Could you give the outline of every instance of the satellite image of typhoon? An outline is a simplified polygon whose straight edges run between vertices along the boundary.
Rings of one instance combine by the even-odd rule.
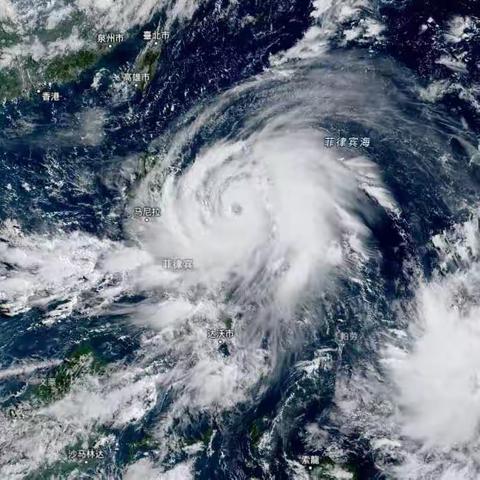
[[[0,480],[480,480],[480,0],[0,0]]]

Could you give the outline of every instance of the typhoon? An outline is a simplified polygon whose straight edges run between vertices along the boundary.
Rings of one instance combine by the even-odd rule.
[[[477,1],[439,2],[404,0],[220,0],[214,1],[0,0],[0,93],[4,96],[0,113],[0,479],[208,480],[261,479],[286,480],[474,480],[480,478],[480,70],[480,5]]]

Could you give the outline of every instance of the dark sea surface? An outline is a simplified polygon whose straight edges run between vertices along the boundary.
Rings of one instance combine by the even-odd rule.
[[[149,85],[126,97],[115,94],[113,74],[138,57],[142,47],[141,32],[164,20],[163,14],[156,16],[76,81],[56,87],[64,100],[52,105],[30,97],[5,103],[0,109],[0,243],[2,310],[0,325],[0,394],[3,417],[0,466],[1,478],[52,479],[188,478],[209,479],[478,479],[480,466],[467,444],[474,450],[479,433],[437,447],[428,429],[415,436],[401,413],[413,405],[397,403],[403,384],[386,366],[388,345],[415,352],[416,333],[408,329],[421,310],[415,303],[420,291],[444,278],[476,270],[477,257],[460,226],[471,222],[476,235],[480,190],[479,115],[480,3],[475,1],[379,1],[362,3],[353,16],[341,14],[342,2],[323,12],[319,1],[201,2],[191,20],[174,24]],[[199,269],[168,280],[157,266],[168,256],[193,259]],[[68,461],[69,450],[103,448],[104,458],[84,464]],[[369,147],[324,147],[324,138],[369,137]],[[475,19],[460,41],[447,41],[452,17]],[[206,329],[233,324],[234,341],[214,344],[206,336]],[[133,216],[134,206],[160,205],[163,216],[148,223]],[[475,312],[479,299],[474,282],[471,290],[456,295],[460,309]],[[240,204],[239,227],[231,227],[224,206]],[[80,357],[89,359],[84,370],[58,380]],[[459,70],[437,63],[443,55],[463,60],[465,67]],[[434,82],[443,82],[444,94],[430,97],[425,93]],[[22,419],[11,415],[22,401],[33,408]],[[367,35],[369,21],[384,27],[378,35]],[[55,388],[41,391],[42,380],[54,377]],[[453,232],[442,248],[431,239]],[[13,369],[35,365],[34,371],[13,375]],[[100,87],[91,87],[94,74],[102,70]],[[365,32],[346,37],[346,30]],[[262,177],[263,159],[269,173]],[[175,326],[176,311],[183,321]]]

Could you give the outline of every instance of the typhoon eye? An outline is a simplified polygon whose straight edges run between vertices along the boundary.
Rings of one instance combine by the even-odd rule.
[[[480,228],[479,148],[480,128],[480,20],[478,0],[445,1],[399,0],[0,0],[0,480],[38,479],[77,480],[233,480],[242,479],[307,480],[478,480],[480,476]]]
[[[233,203],[230,208],[231,208],[231,211],[233,214],[238,216],[242,214],[243,210],[243,208],[240,204],[236,203]]]

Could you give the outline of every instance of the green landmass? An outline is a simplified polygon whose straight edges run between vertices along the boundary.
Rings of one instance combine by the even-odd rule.
[[[14,28],[6,22],[0,22],[0,46],[4,47],[8,47],[13,45],[21,41],[21,37],[15,33]]]
[[[85,70],[95,65],[100,56],[99,52],[91,50],[82,50],[62,57],[57,57],[47,62],[46,67],[44,64],[37,62],[30,57],[22,58],[14,68],[5,68],[0,71],[0,100],[10,100],[17,97],[31,93],[39,88],[40,80],[44,83],[62,83],[74,80]]]
[[[69,453],[74,450],[99,450],[92,447],[83,449],[82,444],[79,440],[75,445],[66,449],[62,458],[50,464],[47,464],[26,476],[25,480],[50,480],[68,478],[77,471],[84,471],[90,469],[103,460],[95,457],[93,458],[70,458]]]
[[[18,71],[13,69],[0,69],[0,100],[9,99],[22,95],[24,91],[22,84],[23,83]]]
[[[98,52],[90,50],[81,50],[81,51],[67,55],[63,57],[57,57],[49,63],[45,70],[45,77],[47,81],[51,81],[59,83],[69,81],[74,79],[84,70],[94,65],[98,61],[99,57]]]
[[[79,11],[73,11],[68,18],[65,19],[52,28],[39,29],[34,33],[43,44],[57,41],[60,39],[67,39],[72,33],[75,27],[77,28],[80,38],[88,38],[92,33],[89,29],[89,23],[85,14]]]
[[[337,464],[328,457],[323,459],[322,459],[319,465],[314,467],[311,473],[313,478],[320,480],[358,480],[358,477],[355,468],[349,465],[341,465]]]
[[[128,459],[127,463],[132,462],[139,453],[144,453],[158,448],[158,443],[148,432],[142,431],[142,434],[139,439],[135,441],[130,443],[128,447]]]
[[[55,41],[68,40],[76,28],[80,38],[88,38],[93,34],[83,12],[74,11],[69,17],[52,28],[43,28],[20,35],[18,31],[18,26],[9,20],[0,22],[0,52],[11,47],[17,47],[13,53],[16,57],[10,66],[4,67],[0,70],[0,101],[10,100],[33,92],[39,89],[41,85],[48,83],[60,83],[73,80],[84,70],[95,65],[102,53],[96,49],[83,49],[77,52],[57,56],[51,59],[42,58],[38,61],[22,52],[22,43],[30,38],[35,38],[43,44],[48,45]]]
[[[32,393],[33,397],[47,403],[59,399],[69,392],[76,379],[83,375],[90,374],[97,374],[101,373],[104,367],[104,363],[95,355],[93,349],[87,344],[79,347],[70,354],[61,365],[58,366]]]
[[[150,78],[152,78],[156,70],[156,69],[160,55],[160,53],[158,50],[148,49],[144,56],[140,58],[140,67],[144,70],[150,74]]]
[[[261,418],[259,419],[254,420],[250,428],[249,435],[251,443],[252,446],[256,448],[257,447],[260,440],[267,427],[265,421]]]

